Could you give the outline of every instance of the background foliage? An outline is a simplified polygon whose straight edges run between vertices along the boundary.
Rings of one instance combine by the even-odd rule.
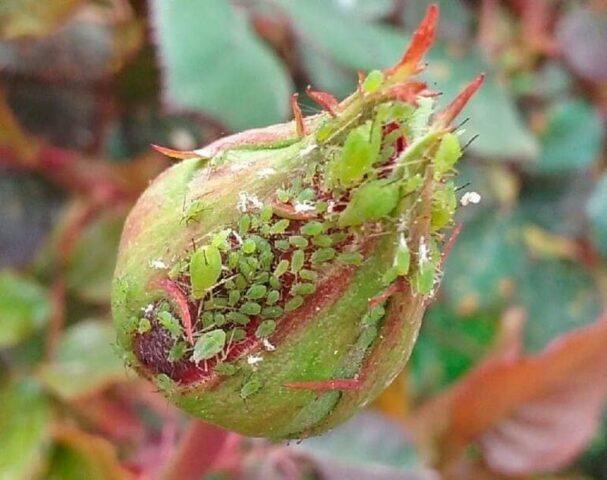
[[[460,186],[480,193],[483,201],[460,212],[464,228],[447,263],[440,294],[428,313],[410,365],[369,411],[324,437],[289,446],[246,439],[188,419],[165,404],[153,388],[126,371],[113,351],[109,309],[109,287],[121,226],[130,206],[151,179],[170,163],[149,148],[151,143],[188,150],[232,131],[289,120],[289,94],[311,85],[342,97],[356,85],[356,71],[385,67],[397,60],[429,2],[425,0],[32,0],[4,0],[0,6],[0,479],[292,478],[353,479],[511,478],[607,479],[607,417],[603,408],[607,389],[607,318],[598,319],[607,299],[607,179],[605,149],[607,106],[607,3],[603,0],[443,0],[439,39],[430,57],[425,79],[448,100],[479,71],[487,72],[487,83],[465,112],[469,142],[461,168]]]

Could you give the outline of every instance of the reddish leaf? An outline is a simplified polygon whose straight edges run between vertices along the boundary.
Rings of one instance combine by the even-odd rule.
[[[417,429],[442,429],[443,463],[455,462],[469,443],[475,442],[479,444],[485,460],[492,470],[509,475],[522,475],[555,470],[569,463],[582,451],[597,429],[607,391],[607,313],[594,324],[559,338],[538,355],[525,357],[518,354],[516,346],[505,350],[501,356],[490,358],[464,378],[452,389],[433,401],[434,407],[426,409],[425,418],[431,421],[418,423]],[[444,414],[441,421],[428,415],[429,411],[440,412]]]

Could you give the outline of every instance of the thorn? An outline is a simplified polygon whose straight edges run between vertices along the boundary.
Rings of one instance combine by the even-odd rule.
[[[453,120],[463,109],[474,94],[477,92],[484,82],[485,78],[485,74],[481,74],[471,81],[463,90],[442,112],[437,115],[436,120],[436,124],[440,127],[447,127]]]
[[[413,35],[410,45],[399,63],[385,72],[389,75],[394,75],[396,72],[404,70],[408,73],[418,70],[418,65],[426,53],[434,42],[439,15],[439,8],[437,4],[431,4],[428,8],[424,18]]]
[[[182,324],[185,331],[188,342],[193,345],[194,343],[191,317],[188,302],[186,297],[179,286],[176,283],[169,279],[162,279],[158,281],[158,286],[165,291],[178,309],[180,314]]]
[[[296,129],[298,137],[302,137],[306,135],[306,130],[302,113],[301,109],[298,103],[298,99],[299,93],[293,93],[291,100],[291,106],[296,124]]]
[[[171,158],[184,160],[194,158],[198,158],[201,156],[192,151],[184,151],[176,150],[165,147],[159,146],[160,145],[151,144],[151,147],[160,153]]]
[[[332,116],[336,118],[337,114],[336,110],[339,104],[338,100],[333,96],[327,92],[317,91],[312,90],[309,85],[306,89],[306,93],[310,99],[319,105],[328,112]]]
[[[307,390],[318,392],[334,391],[338,390],[349,391],[359,391],[362,387],[362,380],[358,379],[332,379],[334,380],[305,381],[291,382],[284,385],[288,388]]]

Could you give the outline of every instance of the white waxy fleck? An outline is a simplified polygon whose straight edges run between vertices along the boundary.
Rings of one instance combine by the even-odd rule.
[[[260,356],[253,355],[249,355],[247,358],[247,363],[250,365],[255,365],[263,361],[263,358]]]
[[[294,208],[295,212],[299,213],[303,213],[313,211],[315,210],[315,208],[311,203],[307,202],[296,202],[294,206]]]
[[[150,266],[155,269],[164,269],[168,268],[166,264],[162,260],[158,259],[150,261]]]
[[[262,342],[265,349],[270,352],[275,350],[276,348],[267,338],[263,338]]]
[[[420,240],[419,251],[419,260],[420,264],[428,262],[429,258],[429,249],[425,241],[425,238],[422,236]]]
[[[144,313],[145,314],[150,314],[154,309],[154,305],[151,303],[144,307],[143,306],[142,310]]]
[[[470,192],[466,192],[462,197],[460,201],[460,202],[462,206],[466,206],[470,204],[476,204],[480,203],[481,199],[481,195],[476,192],[472,191]]]
[[[276,173],[275,169],[271,167],[267,167],[262,169],[257,172],[257,176],[261,178],[267,178],[275,174]]]
[[[303,156],[304,156],[310,153],[316,149],[317,145],[315,144],[311,144],[309,145],[300,151],[300,155]]]

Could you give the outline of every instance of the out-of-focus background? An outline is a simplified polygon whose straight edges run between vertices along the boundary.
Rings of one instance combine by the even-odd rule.
[[[356,86],[357,71],[387,67],[398,59],[429,2],[417,0],[0,0],[0,479],[369,479],[607,479],[607,319],[600,320],[607,298],[607,182],[605,144],[607,109],[607,2],[603,0],[443,0],[438,42],[429,57],[425,79],[448,100],[479,71],[487,72],[486,84],[463,115],[469,140],[458,183],[481,194],[482,202],[462,209],[463,231],[448,261],[439,296],[427,314],[414,354],[405,371],[370,409],[325,437],[288,444],[246,439],[191,420],[165,404],[154,388],[127,372],[114,352],[109,306],[109,288],[122,222],[138,195],[171,161],[150,149],[152,143],[186,151],[233,131],[289,120],[289,96],[310,84],[342,98]],[[318,111],[303,99],[304,114]]]

